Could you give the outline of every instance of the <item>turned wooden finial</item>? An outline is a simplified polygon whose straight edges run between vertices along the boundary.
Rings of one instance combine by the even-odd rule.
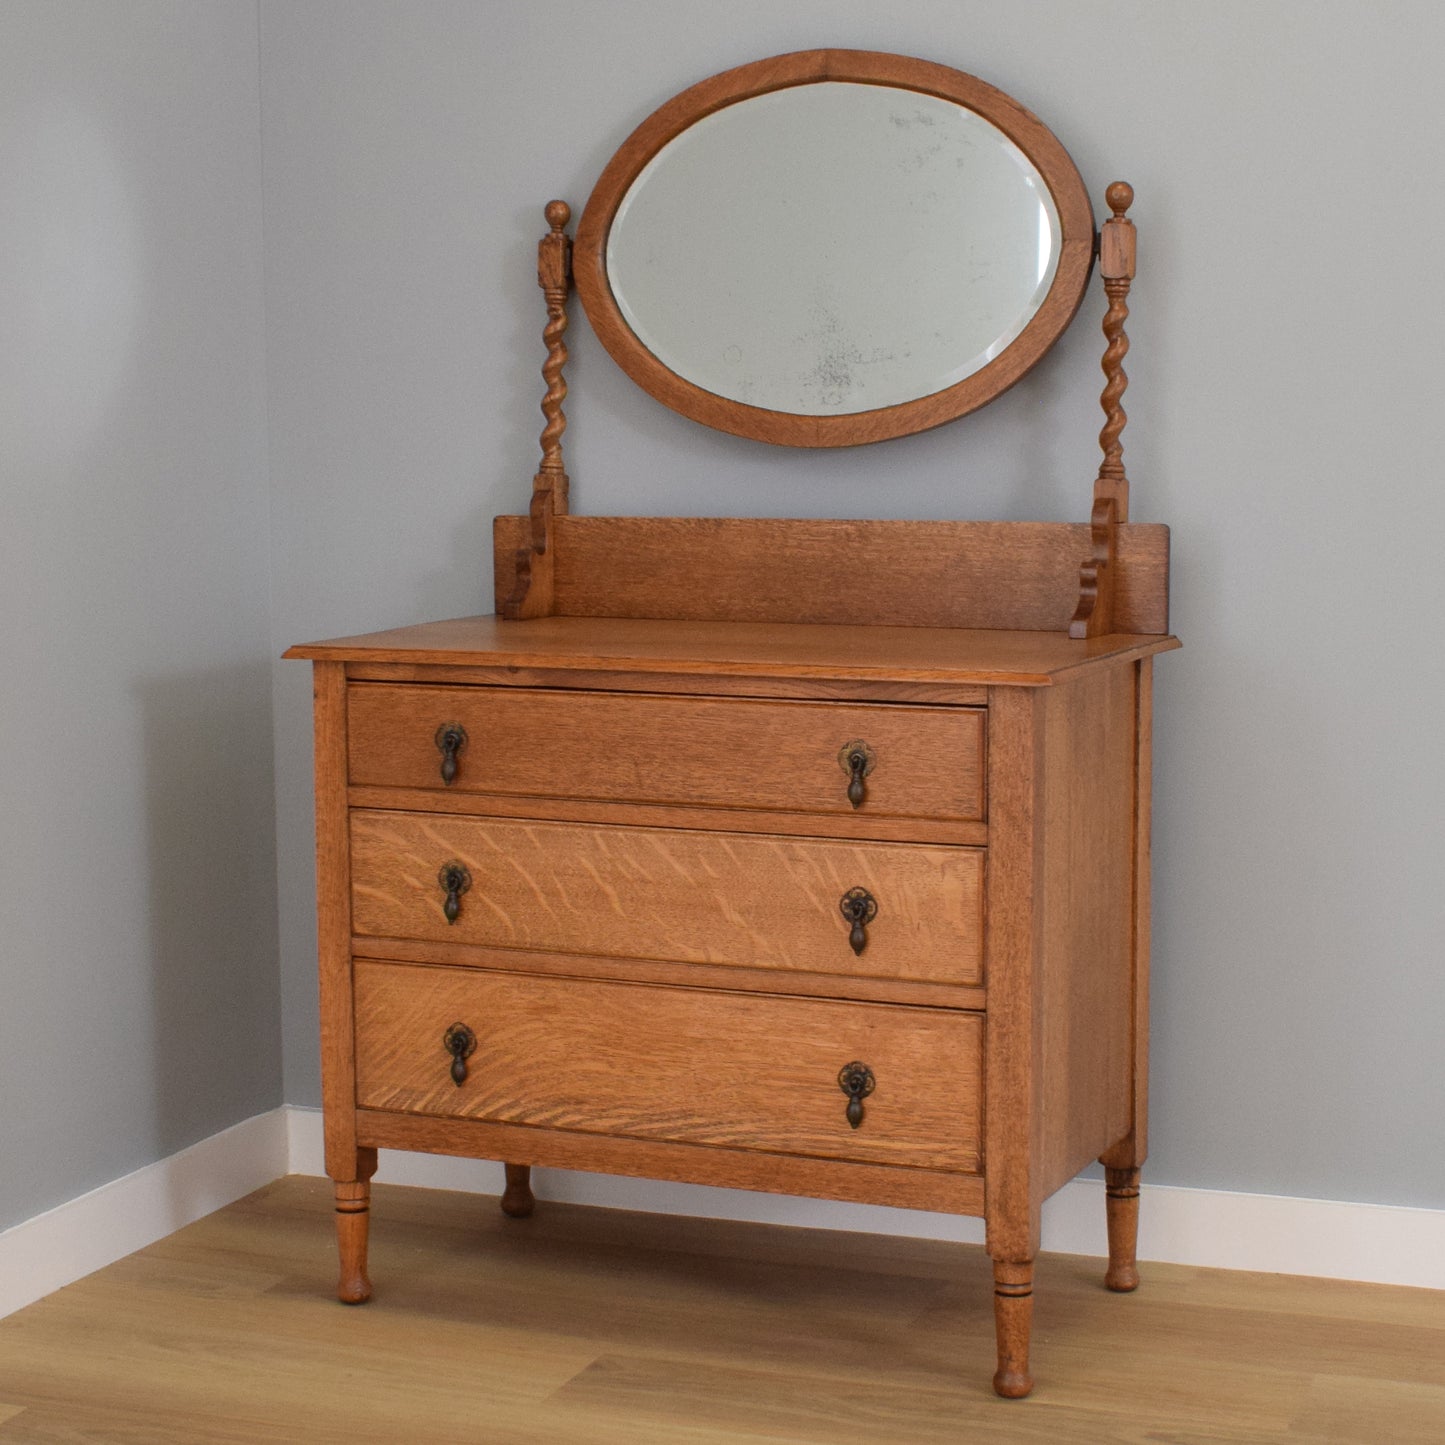
[[[1078,638],[1106,635],[1112,628],[1118,525],[1128,521],[1129,487],[1123,460],[1122,433],[1128,419],[1121,402],[1129,380],[1122,364],[1130,346],[1124,326],[1128,316],[1127,300],[1136,268],[1136,233],[1134,224],[1125,213],[1134,201],[1133,187],[1120,180],[1109,185],[1104,196],[1112,214],[1104,222],[1099,235],[1099,267],[1109,304],[1102,325],[1107,344],[1101,363],[1106,381],[1100,400],[1106,419],[1099,437],[1103,457],[1095,484],[1091,526],[1091,552],[1081,569],[1079,602],[1068,633]]]
[[[528,545],[517,551],[511,591],[498,599],[498,610],[504,618],[517,619],[548,615],[552,610],[554,518],[569,511],[569,480],[564,466],[562,440],[567,425],[563,405],[568,390],[562,373],[569,354],[564,339],[568,323],[566,305],[571,288],[571,241],[564,231],[571,218],[571,207],[562,200],[551,200],[543,211],[550,229],[538,245],[537,278],[544,295],[547,317],[542,336],[548,353],[541,372],[547,388],[541,406],[546,421],[540,436],[541,458],[533,483]]]
[[[562,437],[567,424],[562,405],[568,391],[562,374],[568,355],[563,338],[567,327],[566,303],[571,284],[570,241],[564,231],[571,218],[571,208],[565,201],[553,200],[544,209],[550,230],[538,246],[538,282],[544,293],[548,317],[543,333],[548,355],[541,372],[548,387],[541,407],[547,422],[541,435],[542,458],[533,489],[551,491],[553,512],[566,513],[568,484],[562,457]]]
[[[1099,436],[1103,457],[1095,490],[1096,500],[1107,496],[1115,500],[1118,522],[1128,521],[1128,484],[1122,457],[1122,434],[1127,418],[1121,400],[1129,382],[1122,363],[1130,345],[1124,328],[1128,315],[1127,300],[1136,265],[1136,234],[1134,224],[1125,214],[1134,199],[1133,187],[1122,181],[1109,185],[1105,198],[1112,212],[1101,228],[1099,247],[1099,265],[1109,303],[1103,325],[1107,345],[1101,364],[1107,382],[1100,399],[1107,420]]]

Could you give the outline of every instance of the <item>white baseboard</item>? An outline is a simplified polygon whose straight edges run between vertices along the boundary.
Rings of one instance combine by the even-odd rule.
[[[1148,1261],[1445,1289],[1445,1211],[1144,1184],[1141,1197],[1139,1258]],[[533,1173],[537,1198],[641,1211],[982,1243],[983,1221],[951,1215],[540,1168]],[[1106,1256],[1104,1181],[1080,1178],[1065,1186],[1044,1205],[1043,1248],[1048,1251]],[[383,1150],[376,1181],[500,1195],[504,1185],[501,1164]],[[320,1110],[287,1106],[291,1173],[324,1174]]]
[[[137,1170],[0,1233],[0,1318],[197,1220],[288,1172],[288,1110],[279,1108],[244,1121],[157,1162]]]
[[[145,1246],[287,1173],[324,1174],[321,1114],[315,1109],[285,1106],[262,1114],[0,1233],[0,1317]],[[1142,1260],[1445,1289],[1445,1211],[1144,1185],[1139,1250]],[[533,1177],[537,1197],[620,1209],[981,1243],[982,1221],[956,1216],[539,1168]],[[1044,1250],[1102,1256],[1105,1252],[1103,1182],[1076,1179],[1046,1203],[1043,1226]],[[500,1164],[384,1150],[377,1181],[499,1195],[504,1182]]]

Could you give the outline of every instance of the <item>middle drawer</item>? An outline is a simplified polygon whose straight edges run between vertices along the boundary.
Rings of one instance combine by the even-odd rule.
[[[801,971],[966,985],[980,982],[982,949],[982,850],[953,846],[842,841],[684,830],[555,823],[359,810],[350,815],[355,935],[456,942],[492,947]]]

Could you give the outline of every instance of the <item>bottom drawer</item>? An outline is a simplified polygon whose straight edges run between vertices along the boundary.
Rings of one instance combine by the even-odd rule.
[[[357,960],[355,967],[357,1105],[364,1108],[476,1119],[592,1133],[972,1173],[979,1171],[982,1015],[957,1011],[840,1002]],[[839,1072],[855,1061],[865,1065],[874,1079],[858,1128],[851,1127]],[[460,1023],[476,1037],[461,1084],[455,1082],[445,1036]]]

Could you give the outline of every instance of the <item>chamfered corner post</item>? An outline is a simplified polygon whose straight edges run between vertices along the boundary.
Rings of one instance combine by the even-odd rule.
[[[1039,1144],[1043,1108],[1038,1063],[1042,1052],[1043,902],[1039,840],[1043,817],[1045,707],[1038,688],[996,687],[989,694],[990,741],[987,777],[990,818],[990,883],[985,968],[996,1005],[985,1014],[985,1213],[986,1249],[993,1263],[997,1364],[992,1387],[1002,1398],[1021,1399],[1034,1387],[1029,1361],[1033,1303],[1034,1262],[1040,1247],[1042,1190]]]
[[[540,438],[542,458],[534,478],[526,543],[516,552],[512,591],[499,601],[499,613],[512,621],[550,615],[554,610],[555,518],[569,511],[569,480],[563,460],[563,436],[567,425],[563,404],[568,391],[563,372],[569,355],[564,339],[568,324],[566,305],[572,286],[571,243],[566,231],[572,211],[565,201],[553,200],[544,209],[549,229],[538,247],[538,283],[543,292],[547,315],[542,337],[548,354],[541,370],[547,388],[541,406],[545,422]]]
[[[1109,185],[1105,196],[1111,211],[1099,234],[1099,266],[1109,304],[1102,324],[1107,346],[1100,364],[1106,379],[1100,402],[1106,417],[1099,439],[1103,455],[1095,485],[1090,524],[1091,553],[1081,568],[1079,601],[1068,631],[1072,638],[1103,636],[1113,630],[1117,563],[1117,528],[1128,521],[1129,485],[1123,460],[1122,434],[1128,418],[1121,402],[1129,380],[1122,364],[1130,346],[1125,328],[1128,315],[1128,297],[1136,269],[1136,227],[1126,214],[1135,196],[1130,184],[1120,181]]]
[[[1148,1152],[1151,835],[1152,797],[1152,658],[1136,662],[1135,788],[1131,1030],[1131,1115],[1129,1132],[1100,1157],[1106,1173],[1106,1208],[1109,1254],[1105,1283],[1110,1290],[1130,1293],[1140,1285],[1137,1254],[1141,1170]]]
[[[377,1167],[377,1150],[358,1145],[355,1112],[355,1024],[352,990],[350,851],[348,787],[348,685],[342,661],[316,660],[313,664],[317,881],[318,976],[321,1031],[321,1071],[326,1172],[334,1184],[336,1230],[340,1262],[338,1297],[345,1303],[362,1303],[372,1294],[367,1268],[370,1180]]]
[[[501,1211],[510,1218],[519,1219],[530,1217],[535,1209],[535,1199],[530,1186],[531,1169],[529,1165],[506,1163],[505,1168],[505,1189],[500,1201]]]

